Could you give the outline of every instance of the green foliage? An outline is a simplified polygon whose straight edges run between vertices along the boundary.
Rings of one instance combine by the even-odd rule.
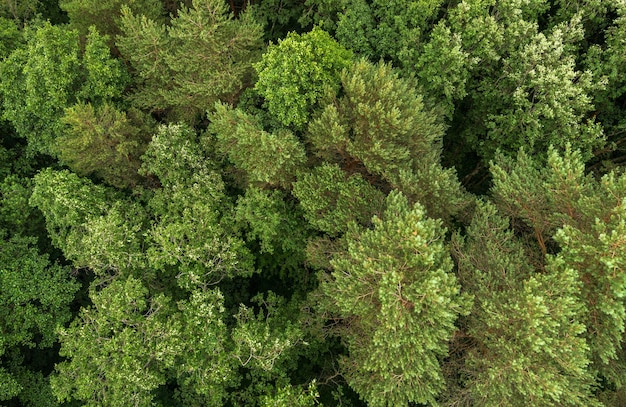
[[[314,407],[317,403],[317,399],[319,396],[314,380],[306,389],[300,386],[296,386],[288,385],[283,387],[277,388],[275,394],[264,396],[261,401],[261,407]]]
[[[20,25],[34,16],[41,5],[41,0],[2,0],[0,3],[0,17],[5,18],[12,19]]]
[[[79,286],[71,277],[69,268],[50,263],[47,255],[40,254],[35,245],[36,239],[17,235],[7,238],[4,230],[0,230],[0,308],[0,328],[2,335],[0,342],[0,354],[2,358],[0,365],[0,400],[9,400],[17,396],[25,405],[47,405],[42,402],[37,404],[37,393],[44,397],[49,387],[45,380],[25,361],[25,356],[35,352],[34,348],[51,348],[56,341],[56,328],[68,322],[71,316],[70,305]],[[34,392],[32,386],[35,381],[39,382],[39,389]],[[35,361],[34,365],[45,366],[45,361]]]
[[[247,232],[247,241],[256,239],[260,242],[261,252],[271,254],[281,251],[301,260],[305,237],[308,235],[307,225],[303,220],[303,215],[295,203],[290,201],[286,195],[279,191],[269,191],[256,188],[248,188],[243,196],[237,200],[235,219],[243,224]]]
[[[3,240],[0,250],[2,269],[0,275],[0,284],[3,293],[0,297],[0,307],[3,311],[1,322],[3,334],[2,345],[7,348],[17,345],[32,347],[50,347],[56,340],[55,329],[70,319],[69,305],[78,286],[70,278],[68,268],[50,264],[46,255],[40,255],[34,245],[36,239],[15,236],[7,240]]]
[[[122,7],[126,6],[134,13],[143,15],[156,21],[162,20],[164,15],[163,5],[161,1],[157,0],[133,0],[129,1],[121,0],[60,0],[59,4],[62,10],[66,12],[69,18],[69,23],[71,27],[77,30],[81,36],[86,36],[93,26],[99,32],[108,36],[112,39],[121,33],[119,27]]]
[[[21,178],[15,175],[8,175],[0,184],[0,228],[14,233],[28,235],[34,225],[37,216],[28,204],[32,189],[32,180],[28,178]]]
[[[92,217],[102,215],[108,207],[108,194],[105,188],[94,184],[88,180],[66,170],[56,171],[48,168],[35,175],[33,191],[29,201],[30,205],[34,206],[42,212],[46,220],[46,227],[48,231],[48,235],[55,246],[62,249],[68,246],[76,236],[77,229],[83,223]]]
[[[626,115],[623,108],[623,101],[626,94],[626,82],[623,73],[626,69],[626,62],[623,57],[626,49],[623,39],[626,35],[626,6],[620,3],[610,4],[612,2],[600,2],[599,8],[603,7],[609,8],[615,7],[614,11],[617,17],[613,22],[613,24],[602,32],[604,43],[591,46],[585,55],[584,66],[606,80],[606,86],[595,91],[594,96],[595,114],[604,127],[608,141],[615,144],[611,145],[609,151],[617,148],[620,154],[623,150],[622,144],[626,127]],[[608,17],[604,13],[596,12],[600,24],[606,24]],[[593,8],[595,2],[589,2],[588,7]]]
[[[96,32],[91,31],[87,41],[85,54],[81,56],[77,32],[61,26],[55,26],[45,23],[42,27],[26,30],[27,45],[23,48],[18,48],[5,60],[0,69],[1,82],[0,91],[4,99],[3,117],[11,123],[19,136],[27,139],[31,150],[52,155],[54,151],[55,139],[63,133],[64,126],[61,120],[67,108],[79,101],[89,101],[100,102],[119,96],[126,84],[126,77],[120,63],[116,60],[112,60],[108,49],[104,44],[105,39]]]
[[[599,0],[388,0],[183,0],[60,0],[63,16],[57,0],[0,1],[0,191],[0,404],[31,406],[82,405],[93,406],[310,406],[315,405],[582,406],[623,405],[626,398],[626,239],[626,175],[623,170],[626,8],[623,1]],[[489,193],[478,197],[464,191],[454,169],[468,189]]]
[[[284,304],[285,300],[269,291],[266,298],[259,296],[252,300],[267,310],[261,310],[256,316],[251,308],[241,305],[238,312],[235,316],[238,325],[233,329],[232,336],[234,347],[233,353],[241,365],[250,369],[273,373],[278,376],[284,375],[280,366],[289,360],[289,354],[293,352],[292,348],[296,347],[302,340],[303,333],[298,324],[292,309]]]
[[[592,368],[600,373],[604,379],[622,386],[626,377],[620,366],[624,357],[622,351],[625,307],[623,289],[623,225],[624,198],[626,191],[626,177],[610,173],[599,181],[585,174],[581,154],[567,150],[562,157],[553,149],[548,152],[548,166],[538,169],[532,159],[521,153],[516,161],[503,159],[493,165],[494,181],[494,195],[505,213],[519,217],[533,232],[534,239],[544,255],[549,248],[557,244],[561,249],[557,256],[557,261],[563,263],[562,268],[570,268],[579,272],[581,281],[580,298],[586,308],[582,320],[586,327],[585,337],[591,350]]]
[[[60,120],[66,107],[72,104],[74,93],[78,91],[80,62],[77,33],[64,28],[47,24],[40,28],[29,31],[27,37],[28,43],[26,47],[17,49],[4,61],[0,74],[2,78],[0,86],[4,100],[3,117],[11,122],[18,135],[27,139],[32,149],[43,152],[50,152],[53,141],[62,131]]]
[[[148,223],[148,215],[142,206],[131,201],[121,199],[109,190],[75,174],[68,171],[54,171],[47,168],[35,176],[33,191],[29,202],[43,213],[49,237],[54,245],[61,249],[66,259],[70,260],[76,268],[90,268],[99,279],[106,281],[116,275],[143,274],[147,281],[155,273],[148,273],[143,270],[147,264],[144,251],[144,239]]]
[[[104,215],[87,218],[82,224],[77,226],[63,248],[64,256],[73,262],[74,266],[80,268],[88,268],[94,272],[96,276],[106,281],[113,275],[141,275],[144,282],[152,284],[154,279],[154,272],[146,271],[147,261],[144,251],[145,239],[145,231],[148,227],[148,215],[143,207],[137,203],[121,200],[111,204]]]
[[[303,144],[290,131],[285,129],[270,133],[263,130],[255,118],[238,109],[230,109],[222,104],[217,104],[215,114],[211,116],[211,130],[216,136],[217,149],[227,156],[234,165],[245,173],[248,183],[255,185],[272,187],[277,186],[288,188],[294,179],[296,174],[306,161],[306,155]]]
[[[459,273],[464,289],[476,299],[470,315],[465,322],[466,331],[459,334],[459,343],[471,344],[465,355],[464,366],[460,366],[464,389],[449,399],[477,405],[496,406],[505,404],[515,406],[535,405],[540,406],[562,405],[575,406],[597,405],[592,396],[594,376],[587,368],[589,364],[589,348],[584,337],[585,327],[583,323],[584,307],[579,294],[582,287],[577,270],[558,259],[550,259],[543,273],[536,273],[522,241],[515,237],[510,229],[508,220],[500,216],[492,204],[479,203],[466,238],[455,237],[455,250],[458,261]]]
[[[416,71],[419,76],[419,82],[423,87],[426,94],[433,98],[434,102],[442,105],[446,116],[452,118],[455,108],[455,103],[464,98],[467,94],[466,84],[469,80],[472,66],[478,62],[477,58],[470,58],[470,54],[464,50],[462,38],[459,33],[453,33],[445,23],[441,22],[434,27],[429,40],[426,44],[416,63]]]
[[[380,213],[383,206],[384,195],[380,191],[373,187],[359,174],[348,175],[335,164],[323,164],[309,172],[301,174],[293,185],[293,195],[300,201],[300,205],[304,211],[304,216],[313,227],[334,236],[346,231],[351,221],[363,225],[367,225],[374,214]]]
[[[412,200],[423,204],[431,216],[446,218],[458,211],[463,197],[454,171],[442,169],[440,162],[441,139],[444,129],[435,113],[425,108],[421,97],[410,81],[398,78],[397,74],[389,65],[381,63],[374,65],[361,59],[342,74],[343,96],[326,106],[320,115],[309,126],[307,138],[315,154],[322,159],[336,163],[349,173],[360,172],[371,184],[385,188],[390,186],[399,189]],[[444,200],[448,205],[439,205]]]
[[[363,229],[352,224],[347,237],[347,252],[336,255],[331,262],[334,269],[331,276],[320,287],[326,298],[325,310],[344,321],[338,331],[349,350],[349,355],[343,359],[341,366],[348,383],[370,406],[406,405],[411,402],[434,403],[436,396],[444,390],[444,383],[440,362],[447,352],[447,343],[452,337],[458,315],[468,311],[468,297],[459,293],[460,288],[452,271],[453,264],[443,241],[445,231],[440,222],[427,218],[421,205],[410,206],[402,193],[392,192],[387,199],[387,208],[381,218],[372,218],[373,229]]]
[[[425,109],[421,97],[411,86],[409,82],[401,80],[389,65],[383,64],[374,65],[362,60],[352,65],[342,76],[344,96],[336,102],[327,106],[320,117],[312,122],[309,128],[309,139],[320,157],[329,159],[348,154],[363,163],[370,173],[383,176],[397,172],[399,168],[410,166],[413,159],[429,153],[440,139],[443,133],[443,128],[437,121],[437,116]]]
[[[277,44],[271,45],[263,56],[261,61],[254,65],[259,77],[254,88],[265,98],[269,112],[286,126],[292,125],[298,129],[303,127],[308,121],[312,112],[327,91],[336,92],[339,87],[340,72],[350,64],[352,57],[351,52],[342,47],[327,33],[316,26],[312,31],[302,35],[291,33]]]
[[[590,158],[594,149],[603,146],[603,129],[591,117],[594,107],[592,95],[604,86],[601,76],[589,71],[580,71],[576,61],[578,46],[585,34],[580,17],[576,16],[541,32],[539,21],[548,8],[547,2],[541,0],[525,2],[507,1],[463,1],[452,8],[446,20],[440,21],[433,31],[417,66],[420,82],[435,103],[441,102],[449,117],[456,109],[453,124],[456,128],[453,137],[459,137],[467,147],[486,160],[492,159],[497,150],[514,155],[520,147],[530,148],[534,154],[543,155],[550,144],[562,148],[568,143],[582,151],[586,159]]]
[[[22,42],[23,38],[15,22],[5,18],[0,17],[0,60],[2,60],[9,56],[11,52],[17,48]]]
[[[413,67],[420,53],[420,45],[424,33],[428,31],[432,20],[436,18],[444,1],[440,0],[405,1],[397,0],[390,1],[372,0],[344,0],[346,12],[341,13],[337,24],[336,35],[342,45],[373,61],[383,59],[392,61],[398,66],[407,71]]]
[[[254,3],[248,3],[246,10],[254,15],[255,19],[263,24],[264,28],[264,36],[266,40],[276,41],[278,39],[284,38],[287,34],[289,30],[298,25],[298,20],[304,15],[308,1],[292,0],[265,0],[265,1]]]
[[[193,120],[195,116],[213,108],[215,102],[219,100],[232,103],[244,87],[249,83],[252,70],[252,63],[260,53],[262,32],[261,27],[248,13],[241,13],[238,19],[233,19],[225,2],[220,0],[193,0],[191,9],[182,8],[167,27],[145,16],[136,16],[127,6],[122,13],[122,36],[118,38],[117,44],[122,54],[136,70],[139,86],[132,98],[138,106],[154,110],[174,109],[174,116]]]
[[[141,165],[140,158],[144,153],[150,138],[150,129],[146,119],[139,111],[123,112],[106,103],[94,108],[93,104],[79,104],[67,109],[62,121],[67,127],[63,135],[59,136],[56,141],[56,147],[59,159],[79,175],[85,176],[94,174],[109,184],[119,188],[134,187],[141,179],[137,171]]]
[[[599,85],[593,81],[591,73],[576,71],[574,58],[566,52],[568,35],[579,35],[566,30],[581,30],[575,27],[556,28],[548,35],[538,34],[520,50],[510,55],[504,66],[503,80],[500,88],[496,87],[493,95],[486,96],[492,100],[502,99],[503,92],[510,95],[502,111],[489,114],[487,125],[487,141],[483,145],[488,157],[497,148],[514,153],[521,147],[528,147],[538,152],[544,151],[549,144],[563,148],[568,144],[582,151],[587,160],[594,149],[602,145],[602,128],[587,119],[587,113],[593,110],[590,94]]]
[[[225,329],[220,317],[223,311],[221,294],[217,291],[194,293],[188,301],[182,301],[177,305],[161,294],[152,296],[139,280],[131,277],[125,280],[116,280],[100,291],[90,293],[94,306],[82,310],[79,317],[69,328],[61,330],[61,355],[69,359],[57,365],[57,375],[52,378],[52,387],[60,401],[81,400],[88,406],[104,405],[123,406],[130,402],[134,405],[143,406],[154,405],[154,390],[164,385],[169,377],[175,378],[183,389],[205,396],[206,405],[217,406],[223,395],[222,384],[228,380],[229,372],[228,363],[223,353]]]
[[[231,206],[226,199],[223,182],[219,174],[212,169],[200,147],[194,132],[189,127],[181,125],[162,126],[149,145],[144,158],[144,172],[158,176],[163,188],[156,191],[149,203],[149,207],[156,221],[149,233],[151,245],[147,251],[150,266],[159,269],[175,266],[179,268],[177,276],[180,287],[190,290],[194,287],[206,287],[219,281],[223,278],[235,275],[248,275],[252,273],[252,258],[243,241],[233,231],[227,222],[222,221],[223,216],[229,214]]]
[[[83,100],[90,100],[95,103],[100,103],[119,98],[124,90],[129,81],[128,75],[120,61],[111,57],[109,49],[107,45],[108,36],[99,34],[94,26],[90,26],[88,32],[84,52],[82,56],[82,63],[85,74],[85,78],[80,91],[77,97]]]

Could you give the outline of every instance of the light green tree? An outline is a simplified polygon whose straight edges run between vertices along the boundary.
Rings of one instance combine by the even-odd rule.
[[[238,109],[232,109],[222,104],[216,104],[215,113],[210,116],[211,121],[210,130],[215,136],[215,145],[220,152],[228,157],[229,161],[245,174],[248,183],[257,186],[289,188],[297,173],[304,165],[306,160],[306,153],[303,144],[291,131],[284,129],[272,133],[264,131],[259,122],[252,116]]]
[[[342,371],[349,385],[371,406],[397,406],[412,403],[433,403],[446,386],[440,364],[447,353],[447,344],[454,334],[456,317],[468,311],[470,297],[460,294],[460,287],[452,271],[453,264],[444,241],[445,230],[439,221],[428,218],[420,204],[410,205],[402,194],[394,191],[387,198],[387,208],[380,218],[373,217],[373,228],[361,228],[352,223],[346,236],[347,250],[336,255],[331,261],[333,272],[323,280],[320,287],[325,297],[324,311],[341,321],[336,329],[349,352],[341,361]]]
[[[154,194],[148,203],[149,209],[156,222],[148,233],[150,245],[147,250],[149,265],[157,269],[175,267],[178,285],[189,290],[214,284],[226,277],[252,274],[252,258],[242,239],[227,220],[233,207],[224,194],[224,184],[219,174],[214,170],[202,149],[194,131],[185,125],[164,125],[153,138],[143,158],[145,173],[158,177],[162,185]]]
[[[264,98],[270,113],[286,126],[292,125],[297,129],[302,129],[308,122],[312,112],[327,92],[335,92],[339,89],[341,71],[351,63],[352,53],[340,45],[326,32],[319,27],[315,27],[312,31],[302,34],[291,33],[277,44],[271,45],[263,55],[262,60],[254,65],[259,77],[255,88]]]
[[[552,148],[548,153],[548,162],[546,167],[539,166],[535,160],[523,153],[515,160],[502,157],[493,164],[494,185],[493,190],[495,200],[504,213],[512,217],[517,217],[531,232],[527,239],[536,243],[539,259],[556,248],[560,249],[556,255],[557,260],[563,264],[562,268],[570,268],[579,272],[580,298],[586,309],[581,319],[586,328],[584,336],[590,348],[591,369],[606,380],[615,384],[618,389],[622,387],[626,376],[620,366],[623,362],[623,339],[625,303],[623,293],[623,278],[624,260],[622,255],[624,222],[623,218],[626,177],[611,172],[598,180],[585,173],[584,162],[580,153],[568,149],[562,156]]]
[[[444,131],[440,116],[425,107],[421,96],[410,81],[399,78],[397,73],[388,64],[380,63],[375,65],[360,59],[342,74],[342,95],[326,105],[319,116],[310,123],[306,137],[313,154],[322,159],[338,165],[349,174],[360,173],[371,184],[383,190],[393,188],[399,189],[412,201],[420,202],[432,217],[446,219],[462,207],[464,198],[454,170],[442,168],[440,161],[441,142]],[[440,205],[445,200],[448,205]]]
[[[127,82],[127,77],[120,62],[111,58],[105,39],[95,31],[90,31],[84,54],[80,50],[77,32],[62,26],[56,26],[46,23],[39,27],[28,29],[26,35],[27,44],[22,48],[15,49],[0,67],[1,84],[0,89],[4,104],[3,117],[11,123],[19,136],[27,140],[31,151],[55,155],[55,139],[63,134],[64,126],[61,120],[65,113],[65,109],[80,101],[100,102],[119,97]]]
[[[155,390],[171,379],[176,380],[182,392],[192,398],[200,397],[204,406],[220,406],[224,395],[224,387],[231,379],[231,364],[224,351],[225,327],[221,320],[223,298],[218,290],[193,293],[189,299],[175,303],[162,294],[151,295],[138,279],[130,278],[116,280],[100,291],[91,291],[92,307],[82,309],[77,320],[68,328],[61,330],[61,355],[68,359],[57,365],[57,373],[51,381],[54,392],[60,401],[81,400],[86,406],[123,406],[129,403],[139,406],[155,405]]]
[[[452,360],[464,354],[455,372],[450,372],[456,380],[460,380],[461,388],[454,391],[454,384],[449,385],[451,390],[445,397],[447,405],[522,406],[528,405],[545,406],[557,405],[572,406],[599,405],[593,396],[595,377],[589,369],[589,347],[585,339],[585,306],[579,295],[582,286],[577,268],[570,266],[558,258],[550,258],[543,270],[536,270],[536,259],[523,240],[518,238],[509,227],[509,221],[498,214],[494,204],[480,202],[464,238],[455,236],[453,245],[460,279],[464,290],[475,298],[471,313],[460,325],[464,328],[457,333],[456,344],[450,347],[460,353],[451,356]]]

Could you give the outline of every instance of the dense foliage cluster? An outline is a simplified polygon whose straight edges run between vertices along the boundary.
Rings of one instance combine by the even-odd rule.
[[[0,404],[10,406],[438,406],[624,406],[626,395],[626,1],[615,0],[0,0]]]

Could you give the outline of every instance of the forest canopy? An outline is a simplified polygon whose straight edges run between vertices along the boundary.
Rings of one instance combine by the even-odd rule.
[[[8,406],[301,406],[624,406],[626,402],[626,6],[624,0],[0,0],[0,404]]]

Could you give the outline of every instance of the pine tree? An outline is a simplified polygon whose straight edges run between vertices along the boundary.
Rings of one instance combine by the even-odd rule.
[[[421,97],[410,81],[400,79],[397,74],[389,65],[382,63],[374,65],[361,59],[342,74],[342,96],[329,102],[319,116],[310,123],[306,137],[314,154],[324,160],[338,165],[350,175],[358,172],[373,185],[383,190],[399,189],[413,202],[420,202],[432,217],[447,219],[462,206],[463,195],[453,170],[443,169],[440,163],[441,140],[444,130],[438,115],[426,108]],[[439,203],[443,201],[448,202],[444,207]]]
[[[543,168],[522,152],[515,161],[502,158],[493,165],[495,198],[505,214],[518,217],[519,222],[531,230],[528,237],[540,250],[539,259],[544,258],[552,251],[556,251],[556,259],[564,270],[569,268],[577,271],[580,284],[579,299],[586,308],[581,320],[586,328],[584,336],[590,348],[591,371],[596,372],[605,380],[615,384],[618,389],[622,387],[626,376],[621,366],[623,362],[623,335],[626,307],[623,294],[623,279],[624,261],[623,257],[624,199],[626,195],[626,176],[610,173],[598,180],[586,174],[582,154],[568,149],[562,156],[552,148],[548,153],[548,165]],[[528,197],[528,192],[540,198]]]
[[[256,118],[238,109],[230,109],[225,105],[217,103],[214,114],[210,116],[211,120],[210,131],[215,134],[215,143],[218,150],[228,157],[229,161],[238,169],[244,173],[248,183],[257,186],[289,188],[299,170],[305,165],[306,155],[304,147],[300,141],[291,131],[284,129],[271,133],[264,131],[259,122]]]
[[[346,237],[347,251],[338,254],[330,261],[334,271],[321,283],[321,290],[325,297],[324,310],[339,322],[336,331],[347,346],[348,354],[341,361],[342,372],[348,383],[370,406],[396,406],[411,403],[434,403],[436,398],[446,388],[440,363],[447,352],[447,345],[455,330],[454,324],[459,314],[465,314],[468,308],[468,297],[459,293],[460,288],[452,271],[453,264],[444,242],[445,231],[440,222],[426,217],[424,209],[418,204],[411,206],[401,193],[393,192],[388,196],[384,215],[372,218],[373,228],[367,230],[352,223]]]
[[[550,258],[544,272],[537,273],[523,241],[517,238],[510,229],[508,220],[499,215],[494,205],[480,202],[464,239],[457,235],[454,240],[454,250],[458,263],[458,272],[465,292],[475,298],[471,314],[462,322],[463,330],[458,332],[455,347],[459,353],[451,356],[453,360],[463,354],[456,373],[461,387],[447,395],[447,404],[497,406],[505,404],[515,406],[548,406],[555,405],[580,406],[597,405],[593,398],[594,376],[589,370],[589,349],[584,336],[584,304],[578,296],[582,285],[579,279],[579,273],[559,259]]]
[[[168,27],[145,16],[133,14],[129,8],[122,8],[122,36],[118,38],[117,46],[136,71],[138,86],[132,98],[139,107],[155,110],[173,110],[175,117],[193,120],[199,114],[212,109],[216,101],[234,102],[243,88],[249,84],[252,72],[252,63],[260,56],[262,30],[260,25],[247,13],[243,13],[236,19],[230,14],[226,3],[220,0],[192,0],[192,7],[180,9]]]

